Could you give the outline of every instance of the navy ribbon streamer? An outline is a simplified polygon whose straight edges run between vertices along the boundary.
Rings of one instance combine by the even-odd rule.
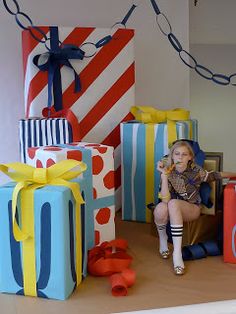
[[[58,31],[58,27],[50,27],[50,41],[51,47],[48,52],[42,54],[36,55],[33,59],[33,63],[38,67],[40,71],[48,71],[48,108],[51,108],[52,100],[52,88],[53,86],[54,106],[56,111],[62,110],[62,93],[61,80],[60,67],[63,65],[68,67],[72,69],[74,74],[74,81],[75,85],[74,92],[79,92],[81,89],[81,84],[79,76],[69,61],[69,59],[76,59],[83,60],[85,54],[83,50],[74,45],[63,45],[59,46]],[[43,63],[40,63],[40,59],[44,58],[47,60]]]

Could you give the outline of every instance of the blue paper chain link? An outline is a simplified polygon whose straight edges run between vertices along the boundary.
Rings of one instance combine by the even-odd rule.
[[[15,17],[15,20],[19,27],[30,32],[30,35],[37,41],[41,43],[45,44],[46,49],[50,51],[50,49],[47,44],[50,39],[44,31],[38,27],[34,25],[30,17],[25,13],[21,11],[19,4],[16,0],[3,0],[4,6],[7,12]],[[91,53],[86,53],[85,51],[84,57],[88,58],[94,56],[97,52],[98,49],[107,44],[112,40],[111,34],[99,39],[97,43],[87,42],[83,43],[79,48],[90,46],[95,50]],[[118,25],[122,26],[122,27],[126,28],[126,24],[133,12],[137,6],[133,4],[125,16],[121,21],[114,24],[111,28],[113,28]],[[14,9],[11,8],[9,4],[10,2]]]
[[[153,9],[156,15],[156,21],[158,26],[160,30],[168,39],[173,48],[178,52],[179,56],[183,63],[192,69],[194,69],[196,72],[198,74],[205,79],[210,80],[217,84],[224,86],[229,85],[236,86],[236,72],[228,76],[224,74],[214,73],[206,67],[198,63],[196,59],[187,51],[183,49],[181,44],[175,35],[173,34],[171,25],[166,15],[161,12],[155,0],[150,0]]]
[[[225,86],[231,84],[232,86],[236,86],[236,81],[234,84],[234,80],[236,80],[236,72],[228,76],[224,74],[214,73],[208,68],[198,63],[196,59],[187,51],[183,49],[182,45],[172,31],[172,27],[168,19],[165,14],[161,12],[155,0],[150,0],[153,9],[156,15],[156,21],[158,26],[160,30],[168,39],[173,48],[178,52],[179,56],[183,63],[192,69],[198,74],[202,77],[208,80],[211,80],[215,83]],[[47,42],[49,39],[44,31],[38,27],[33,25],[31,18],[26,14],[20,10],[20,7],[17,0],[8,0],[14,5],[14,10],[10,8],[7,0],[3,0],[4,6],[8,13],[14,16],[17,24],[24,30],[28,30],[33,38],[37,41],[45,44],[46,48],[49,50],[51,49],[47,46]],[[93,56],[97,53],[97,49],[109,43],[112,39],[111,34],[99,39],[97,43],[87,42],[83,43],[80,47],[90,46],[95,50],[91,53],[85,53],[83,56],[88,58]],[[122,20],[114,24],[111,28],[119,25],[126,28],[126,24],[135,9],[139,5],[133,4]],[[35,31],[39,33],[41,37],[35,35]],[[27,27],[22,21],[22,20],[29,24]]]

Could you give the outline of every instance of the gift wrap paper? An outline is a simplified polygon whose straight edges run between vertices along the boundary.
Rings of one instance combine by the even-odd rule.
[[[21,119],[19,122],[19,136],[20,146],[21,162],[27,163],[27,151],[28,147],[34,147],[61,144],[68,143],[72,142],[72,130],[70,125],[66,119],[62,118],[50,118],[46,119],[36,118],[34,119]]]
[[[75,251],[76,253],[75,228],[75,204],[70,189],[60,186],[46,186],[34,191],[34,223],[36,267],[37,288],[37,296],[42,297],[64,300],[72,293],[76,285]],[[24,295],[23,281],[22,252],[22,242],[17,242],[14,238],[12,230],[12,211],[11,207],[12,201],[12,195],[15,184],[11,183],[0,188],[0,197],[1,201],[0,208],[0,291],[10,293]],[[21,212],[20,201],[18,201],[17,210],[18,221],[21,221]]]
[[[84,162],[87,166],[87,170],[81,174],[80,181],[80,185],[85,201],[85,246],[85,250],[91,249],[94,245],[98,245],[105,241],[109,241],[115,239],[115,224],[114,220],[115,216],[114,195],[114,151],[113,147],[100,144],[82,142],[64,145],[48,147],[28,148],[28,164],[35,167],[41,167],[45,168],[50,166],[59,161],[69,159],[73,159]]]
[[[224,223],[223,236],[224,246],[223,252],[224,262],[229,263],[236,263],[236,196],[235,183],[231,183],[229,182],[226,186],[224,190],[224,210],[223,208],[224,216]]]
[[[71,64],[79,75],[81,86],[81,91],[74,93],[74,77],[72,69],[64,66],[61,67],[61,85],[59,88],[55,86],[55,91],[61,90],[63,109],[71,109],[78,118],[81,126],[81,137],[83,141],[100,143],[113,146],[115,150],[116,190],[116,201],[119,208],[121,207],[120,150],[120,132],[119,123],[133,118],[128,109],[135,104],[134,91],[135,76],[134,63],[134,31],[130,29],[117,29],[90,28],[76,27],[72,28],[64,27],[58,27],[58,37],[62,44],[72,44],[86,51],[91,50],[91,46],[80,46],[87,42],[96,43],[101,39],[111,34],[114,39],[102,47],[98,48],[94,56],[80,60],[70,60]],[[44,45],[33,38],[28,31],[23,31],[23,59],[25,80],[24,85],[25,109],[26,117],[38,117],[42,116],[42,110],[47,102],[48,93],[47,92],[47,72],[40,71],[32,62],[34,56],[43,53],[47,51]],[[41,27],[48,37],[52,38],[52,31],[53,27]]]
[[[149,123],[145,124],[134,121],[134,122],[121,123],[121,146],[122,168],[122,216],[124,220],[130,220],[144,222],[151,222],[151,211],[145,206],[150,203],[157,203],[160,180],[160,175],[156,168],[157,162],[165,155],[169,152],[167,136],[168,132],[166,123],[154,124]],[[177,139],[191,139],[197,142],[197,120],[192,120],[188,121],[180,121],[176,123]]]

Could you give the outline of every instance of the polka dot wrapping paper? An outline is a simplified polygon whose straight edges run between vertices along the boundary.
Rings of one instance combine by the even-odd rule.
[[[27,151],[27,163],[35,167],[41,167],[46,168],[54,164],[59,161],[67,159],[73,159],[87,163],[87,169],[78,179],[80,182],[80,186],[85,202],[82,219],[84,223],[84,275],[86,275],[87,251],[95,245],[98,245],[105,241],[109,241],[115,239],[115,224],[114,220],[115,216],[115,200],[114,177],[114,147],[99,144],[83,142],[61,145],[53,146],[30,147]]]

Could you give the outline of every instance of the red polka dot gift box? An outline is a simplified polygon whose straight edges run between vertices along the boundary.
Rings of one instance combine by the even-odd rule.
[[[114,163],[114,148],[106,145],[83,142],[73,143],[55,146],[30,147],[27,151],[27,163],[35,167],[42,168],[40,167],[46,168],[62,160],[73,159],[87,163],[87,170],[78,178],[80,181],[80,187],[85,201],[84,212],[82,219],[84,223],[84,251],[86,252],[95,245],[98,245],[105,241],[109,241],[115,239],[115,225],[114,221],[115,215]]]

